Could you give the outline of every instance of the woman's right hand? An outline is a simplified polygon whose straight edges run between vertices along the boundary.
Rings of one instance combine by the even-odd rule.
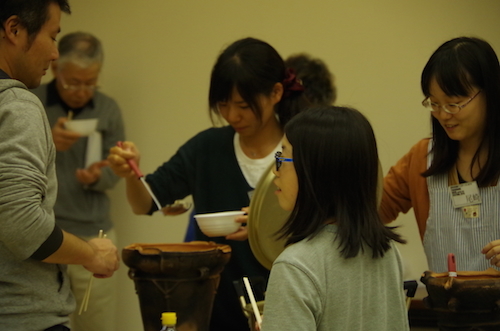
[[[139,167],[140,155],[139,151],[133,142],[124,141],[121,147],[117,146],[112,147],[108,156],[109,166],[113,171],[116,175],[125,178],[132,178],[137,176],[126,161],[130,159],[134,160]]]
[[[494,240],[487,244],[487,245],[483,247],[482,252],[485,256],[485,258],[489,260],[491,265],[498,267],[500,266],[500,240]]]

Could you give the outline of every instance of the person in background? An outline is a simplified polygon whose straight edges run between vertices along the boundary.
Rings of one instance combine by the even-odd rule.
[[[98,91],[98,81],[103,63],[103,51],[101,43],[95,36],[84,32],[75,32],[64,35],[58,43],[59,59],[52,62],[53,80],[48,84],[42,85],[33,91],[42,101],[51,127],[56,150],[56,171],[59,185],[57,199],[54,209],[57,224],[63,229],[86,240],[96,237],[101,229],[111,240],[116,241],[116,236],[110,216],[110,201],[105,191],[113,188],[120,178],[114,174],[107,164],[106,158],[109,150],[117,142],[125,139],[123,122],[121,112],[115,100]],[[109,331],[115,330],[116,277],[93,282],[93,288],[86,312],[81,314],[75,313],[71,316],[71,330],[80,331],[104,330]],[[76,298],[78,307],[83,300],[89,279],[88,271],[80,265],[70,265],[68,269],[72,290]],[[97,131],[89,136],[82,136],[65,128],[70,112],[74,120],[87,119],[98,119]]]
[[[249,205],[251,195],[259,179],[273,161],[275,152],[280,148],[284,124],[308,104],[302,94],[303,88],[292,72],[286,70],[283,60],[274,48],[265,42],[254,38],[244,38],[233,43],[220,54],[213,68],[210,81],[209,102],[210,114],[224,119],[229,125],[205,130],[191,139],[178,150],[176,154],[153,173],[145,177],[163,207],[192,193],[196,213],[207,213],[241,209]],[[210,331],[239,331],[248,330],[248,322],[243,313],[233,282],[244,277],[267,279],[269,271],[259,263],[253,255],[247,240],[236,241],[238,235],[234,234],[224,237],[210,238],[203,235],[196,224],[196,240],[209,241],[231,245],[231,259],[222,272],[220,284],[215,298]],[[111,168],[120,176],[126,178],[127,198],[135,214],[150,214],[157,208],[143,185],[139,182],[127,163],[130,158],[140,163],[140,154],[133,142],[124,142],[122,147],[113,147],[108,158]]]
[[[334,77],[329,70],[325,62],[320,59],[311,57],[309,54],[303,53],[289,56],[285,61],[285,67],[292,68],[297,76],[302,82],[305,88],[304,94],[312,105],[332,105],[335,103],[337,96],[337,90],[334,81]]]
[[[327,331],[342,330],[409,330],[403,287],[402,262],[395,242],[405,242],[395,232],[383,225],[377,212],[378,156],[376,141],[371,125],[360,112],[349,108],[329,106],[320,106],[305,111],[294,117],[285,127],[282,150],[276,154],[275,184],[278,188],[276,193],[280,205],[284,210],[291,211],[291,215],[280,231],[281,236],[287,239],[287,246],[273,264],[266,293],[262,331],[309,330]]]
[[[447,272],[447,254],[452,253],[456,256],[457,270],[485,270],[491,265],[500,267],[500,223],[497,218],[500,213],[500,143],[500,67],[498,58],[493,49],[487,42],[479,38],[459,37],[443,43],[431,56],[424,68],[421,77],[421,87],[425,98],[422,104],[430,113],[432,124],[432,137],[421,140],[401,159],[390,169],[384,180],[384,191],[380,212],[385,223],[396,219],[400,212],[406,212],[413,207],[430,270],[437,272]]]
[[[71,291],[66,271],[66,264],[80,264],[97,277],[111,277],[120,264],[116,247],[107,238],[85,241],[63,230],[56,224],[53,209],[56,200],[57,182],[55,167],[55,149],[45,111],[39,99],[27,89],[37,87],[52,62],[59,57],[55,41],[60,30],[61,12],[70,13],[70,6],[66,0],[1,0],[0,8],[0,192],[0,330],[19,331],[60,331],[69,330],[69,315],[75,308],[75,301]]]

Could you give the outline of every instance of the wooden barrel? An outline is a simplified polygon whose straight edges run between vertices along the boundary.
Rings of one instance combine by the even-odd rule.
[[[125,264],[130,268],[129,276],[134,282],[139,301],[144,331],[157,331],[161,329],[161,313],[170,311],[177,313],[177,331],[208,331],[213,302],[220,280],[220,274],[230,257],[231,246],[207,242],[196,241],[188,243],[168,244],[133,244],[126,247],[122,250],[122,257]]]
[[[424,272],[421,281],[427,286],[428,297],[424,298],[424,304],[436,312],[439,327],[441,331],[485,331],[500,330],[500,272],[491,268],[484,271],[467,271],[457,272],[457,277],[449,277],[447,273],[435,273],[431,271]]]

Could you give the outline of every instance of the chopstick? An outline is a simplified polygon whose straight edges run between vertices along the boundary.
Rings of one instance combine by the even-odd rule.
[[[261,316],[253,293],[251,286],[247,277],[243,277],[243,281],[245,285],[247,293],[251,302],[251,303],[256,320],[259,326],[259,328],[262,322]]]
[[[90,296],[91,288],[92,288],[93,280],[94,279],[93,274],[91,274],[86,290],[85,294],[82,301],[79,312],[79,315],[83,314],[82,313],[82,311],[87,311],[88,304]],[[104,234],[102,228],[99,232],[98,238],[106,238],[106,235]]]
[[[163,207],[162,206],[149,185],[146,181],[144,176],[137,165],[137,163],[132,159],[127,159],[126,161],[132,170],[136,175],[138,179],[142,182],[145,188],[153,200],[159,210],[162,211]],[[117,145],[118,147],[123,148],[123,142],[119,141],[118,140]]]

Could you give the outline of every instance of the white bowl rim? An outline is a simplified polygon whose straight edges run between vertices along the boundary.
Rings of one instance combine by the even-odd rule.
[[[223,212],[208,213],[202,214],[197,214],[193,216],[196,218],[209,218],[214,217],[229,216],[233,216],[242,215],[246,213],[245,211],[225,211]]]
[[[66,121],[71,123],[73,122],[74,123],[94,122],[98,121],[98,118],[76,118],[78,119],[73,119]]]
[[[95,132],[98,126],[98,119],[96,118],[91,118],[89,119],[75,119],[65,122],[65,128],[70,131],[78,133],[85,136],[89,135],[93,132]]]

